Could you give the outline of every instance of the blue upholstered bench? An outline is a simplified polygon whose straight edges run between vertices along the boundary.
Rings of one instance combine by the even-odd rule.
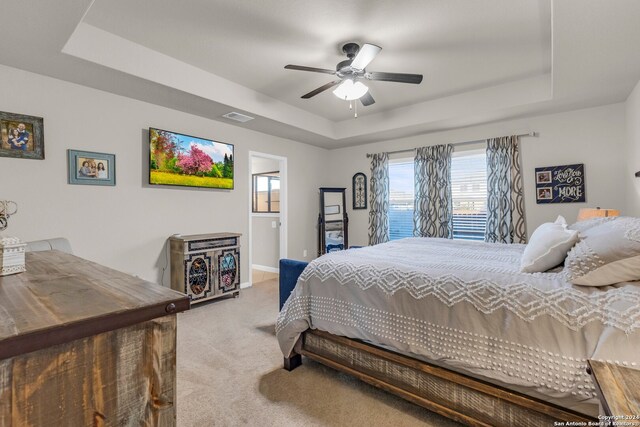
[[[281,310],[287,300],[295,287],[299,277],[308,264],[308,262],[286,259],[281,259],[279,262],[279,310]],[[302,361],[302,356],[299,354],[294,354],[290,357],[284,357],[284,369],[290,371],[301,365]]]
[[[287,259],[281,259],[279,262],[279,309],[281,309],[295,287],[297,280],[309,262]],[[351,246],[350,249],[360,248],[363,246]]]
[[[281,259],[279,262],[279,310],[281,310],[287,300],[295,287],[298,279],[309,262],[287,259]],[[300,354],[295,354],[288,358],[284,357],[284,369],[290,371],[294,369],[302,363],[302,359]]]
[[[298,278],[308,264],[308,262],[286,259],[281,259],[279,262],[279,309],[281,309],[295,287]]]

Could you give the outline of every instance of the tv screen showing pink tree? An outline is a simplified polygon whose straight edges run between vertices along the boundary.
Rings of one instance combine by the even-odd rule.
[[[150,167],[149,184],[168,185],[228,189],[234,189],[234,145],[154,128],[149,128],[150,156]]]

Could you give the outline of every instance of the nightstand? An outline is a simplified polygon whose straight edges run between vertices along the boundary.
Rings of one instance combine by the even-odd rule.
[[[601,417],[601,421],[608,421],[610,425],[640,426],[640,370],[628,368],[615,364],[592,360],[588,360],[587,372],[591,375],[605,415]]]

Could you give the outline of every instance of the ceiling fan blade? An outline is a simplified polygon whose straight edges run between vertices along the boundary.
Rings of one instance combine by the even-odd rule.
[[[286,69],[315,72],[322,73],[330,74],[334,74],[337,72],[334,70],[325,69],[310,67],[305,66],[293,65],[289,64],[284,67]]]
[[[351,63],[351,67],[358,70],[364,70],[382,49],[380,46],[374,45],[366,43],[361,47],[356,56]]]
[[[302,96],[301,98],[306,99],[308,99],[328,89],[341,83],[343,81],[339,80],[338,80],[331,82],[324,85]]]
[[[384,81],[416,84],[420,84],[423,79],[423,76],[418,74],[392,73],[382,72],[369,72],[364,75],[368,80]]]
[[[363,106],[369,106],[375,103],[375,101],[368,90],[367,93],[360,98],[361,103],[362,101]]]

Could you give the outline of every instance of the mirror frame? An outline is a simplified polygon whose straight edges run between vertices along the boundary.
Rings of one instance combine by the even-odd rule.
[[[348,249],[348,216],[346,210],[346,188],[326,187],[320,187],[320,209],[318,219],[318,257],[326,253],[326,232],[325,209],[325,193],[342,193],[342,226],[344,238],[343,241],[343,249]]]

